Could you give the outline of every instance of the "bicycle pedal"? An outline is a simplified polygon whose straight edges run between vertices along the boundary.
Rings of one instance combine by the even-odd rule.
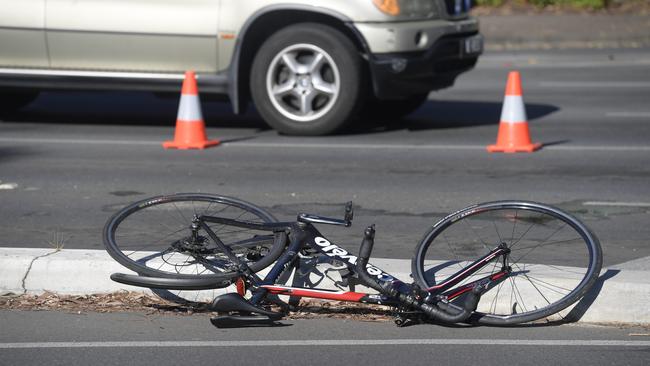
[[[278,322],[279,318],[273,318],[262,315],[220,315],[210,319],[211,323],[218,328],[230,328],[245,327],[268,326],[280,326],[283,324]]]
[[[408,317],[396,317],[394,320],[395,325],[398,327],[406,327],[414,325],[422,323],[420,322],[422,321],[418,318]]]

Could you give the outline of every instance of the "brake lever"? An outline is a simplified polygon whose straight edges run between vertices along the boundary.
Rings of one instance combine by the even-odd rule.
[[[301,213],[298,216],[297,221],[305,223],[324,224],[345,226],[346,227],[350,227],[352,223],[353,216],[354,216],[353,212],[352,201],[346,202],[344,218],[343,220],[316,215]]]
[[[353,219],[354,216],[353,205],[352,201],[348,201],[345,206],[345,208],[344,221],[346,221],[350,226]]]

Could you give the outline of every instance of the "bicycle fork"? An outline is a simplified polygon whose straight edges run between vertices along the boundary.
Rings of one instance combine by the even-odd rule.
[[[481,269],[489,262],[502,255],[508,254],[510,250],[503,244],[465,268],[450,277],[444,282],[425,291],[421,290],[415,284],[408,286],[396,280],[388,282],[376,279],[367,272],[366,267],[374,244],[375,228],[372,224],[365,230],[357,261],[356,269],[361,280],[370,287],[391,298],[395,298],[403,305],[420,310],[430,318],[450,323],[456,323],[466,321],[476,309],[481,296],[489,289],[492,284],[503,281],[510,271],[504,260],[504,266],[500,272],[485,277],[454,290],[454,292],[447,296],[434,295],[434,293],[450,288]],[[464,295],[466,296],[461,307],[451,304],[448,300]]]

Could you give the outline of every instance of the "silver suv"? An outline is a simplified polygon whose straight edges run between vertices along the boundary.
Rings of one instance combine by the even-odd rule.
[[[482,50],[482,38],[478,31],[478,22],[467,15],[466,0],[156,0],[0,0],[0,113],[27,105],[42,89],[109,89],[148,90],[157,92],[178,91],[184,70],[196,70],[201,92],[228,95],[235,113],[241,113],[251,100],[266,122],[283,134],[318,135],[331,133],[342,128],[358,114],[394,118],[410,113],[423,103],[430,91],[451,86],[459,74],[472,68]]]

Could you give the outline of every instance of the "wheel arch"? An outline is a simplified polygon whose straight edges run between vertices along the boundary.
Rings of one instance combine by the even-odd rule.
[[[297,5],[285,6],[279,5],[264,8],[259,10],[250,17],[242,27],[233,54],[229,69],[229,86],[228,93],[235,113],[239,114],[244,111],[251,98],[249,86],[251,68],[256,52],[266,40],[276,31],[290,25],[307,22],[328,25],[342,33],[351,40],[364,59],[369,50],[364,38],[354,27],[350,18],[334,10],[303,5]]]

